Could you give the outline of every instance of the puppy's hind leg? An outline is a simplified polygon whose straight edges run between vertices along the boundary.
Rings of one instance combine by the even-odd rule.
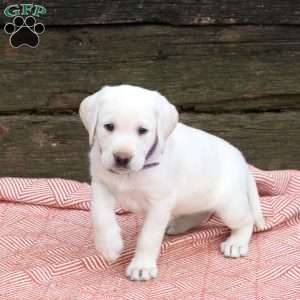
[[[235,258],[247,255],[248,250],[248,246],[253,230],[254,221],[248,201],[247,195],[240,195],[237,193],[230,198],[225,201],[224,205],[217,209],[217,213],[224,222],[231,230],[231,234],[221,245],[221,251],[225,257],[230,257]]]
[[[202,213],[198,213],[189,215],[183,215],[176,218],[170,221],[166,230],[167,235],[174,235],[178,234],[183,233],[202,224],[203,223],[208,220],[208,219],[211,214],[211,212],[200,212]]]

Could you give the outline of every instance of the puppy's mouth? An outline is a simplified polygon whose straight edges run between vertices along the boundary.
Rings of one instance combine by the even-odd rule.
[[[131,169],[122,167],[113,167],[115,168],[110,168],[109,170],[111,173],[120,175],[123,174],[127,174],[132,171]]]

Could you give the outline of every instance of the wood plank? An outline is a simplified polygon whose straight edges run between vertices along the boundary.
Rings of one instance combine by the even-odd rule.
[[[87,158],[88,146],[87,135],[76,115],[72,116],[63,115],[57,116],[46,116],[23,115],[0,117],[0,123],[2,130],[0,134],[0,176],[60,177],[88,181],[88,165]],[[279,113],[219,114],[203,114],[185,113],[181,115],[182,121],[195,127],[204,129],[225,138],[241,149],[250,163],[265,169],[300,168],[300,112],[285,112]]]
[[[108,0],[97,1],[69,0],[65,1],[55,0],[48,1],[42,0],[37,3],[44,5],[47,10],[47,14],[43,19],[47,25],[109,24],[132,23],[166,23],[178,25],[196,25],[219,24],[300,24],[300,5],[299,1],[291,0],[253,0],[249,1],[227,0],[212,1],[202,0],[181,0],[167,1],[145,0],[141,1],[135,0],[116,0],[112,1]],[[1,1],[0,5],[1,11],[9,4],[8,1]],[[6,23],[8,18],[1,14],[0,19],[1,24]]]
[[[0,117],[0,123],[3,129],[0,135],[0,166],[1,164],[0,176],[15,176],[38,177],[60,177],[76,179],[88,179],[88,163],[87,159],[88,149],[88,142],[86,138],[86,132],[83,128],[77,116],[34,116],[27,115],[21,116]]]
[[[0,112],[12,113],[19,111],[47,112],[52,111],[59,112],[76,111],[81,100],[87,95],[96,91],[105,84],[129,83],[159,90],[177,105],[208,112],[220,111],[273,110],[300,109],[300,27],[284,26],[261,27],[255,26],[233,26],[229,28],[214,26],[204,27],[189,27],[151,26],[103,26],[76,28],[50,29],[42,36],[39,48],[35,49],[21,48],[11,49],[6,35],[0,35],[0,61],[0,81],[1,85]]]

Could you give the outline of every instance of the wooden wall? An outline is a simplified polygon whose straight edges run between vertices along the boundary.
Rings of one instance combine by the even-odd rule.
[[[78,107],[81,100],[106,84],[128,83],[159,90],[175,104],[181,113],[181,120],[190,125],[201,128],[225,138],[241,149],[250,163],[265,169],[300,168],[300,1],[262,0],[240,1],[236,0],[220,1],[207,0],[157,1],[153,0],[85,1],[81,0],[67,1],[43,1],[49,13],[40,19],[47,26],[37,49],[22,48],[11,49],[7,35],[0,33],[0,176],[61,177],[89,181],[87,157],[88,147],[87,135],[78,118]],[[0,25],[5,24],[9,19],[0,14]],[[8,1],[0,1],[0,10],[4,9]]]

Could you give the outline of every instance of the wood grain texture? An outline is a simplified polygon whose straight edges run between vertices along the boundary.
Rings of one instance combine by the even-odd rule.
[[[81,124],[76,116],[27,116],[20,116],[0,117],[0,123],[5,132],[0,135],[0,166],[1,164],[0,176],[51,177],[61,177],[73,179],[88,179],[88,165],[87,161],[88,149],[88,142],[86,138],[86,133]]]
[[[0,81],[1,85],[0,112],[13,113],[23,111],[32,112],[60,112],[77,111],[80,101],[106,84],[128,83],[159,90],[178,106],[204,112],[227,111],[249,111],[300,109],[300,27],[290,26],[279,26],[261,27],[257,26],[207,27],[190,27],[148,26],[103,26],[76,28],[48,29],[41,39],[40,46],[36,49],[21,48],[11,49],[6,35],[0,35],[0,61]]]
[[[102,0],[98,1],[92,0],[69,0],[65,1],[57,0],[42,0],[37,3],[42,4],[47,8],[47,14],[43,19],[47,25],[102,24],[141,23],[165,23],[179,25],[196,25],[219,24],[300,24],[300,2],[293,0],[252,0],[248,1],[228,0],[220,0],[216,1],[206,0],[166,0],[162,1],[156,0]],[[11,1],[0,1],[0,7],[2,11]],[[7,22],[7,18],[1,13],[0,18],[0,24]]]
[[[60,116],[10,116],[0,117],[0,125],[2,129],[0,136],[0,176],[54,177],[61,177],[86,181],[89,181],[87,160],[88,144],[87,135],[77,116],[58,115]],[[187,113],[181,114],[181,120],[185,123],[223,137],[241,149],[250,163],[265,169],[300,168],[300,112],[284,112],[279,113],[223,114],[201,114]]]

